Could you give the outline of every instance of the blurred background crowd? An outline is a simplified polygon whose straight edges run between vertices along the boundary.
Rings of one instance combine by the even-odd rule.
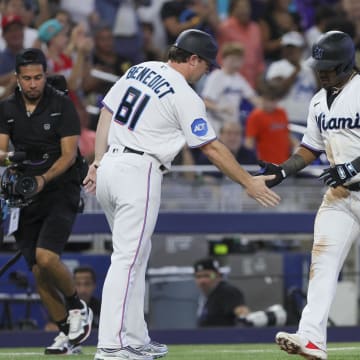
[[[149,60],[163,60],[169,45],[173,43],[179,33],[185,29],[196,28],[210,33],[217,39],[219,46],[218,61],[223,68],[210,71],[196,86],[197,93],[204,99],[209,116],[221,140],[231,149],[242,164],[255,164],[257,159],[279,163],[287,159],[292,150],[299,142],[306,125],[308,102],[318,88],[318,82],[312,71],[303,63],[311,51],[311,47],[321,33],[331,30],[346,31],[360,47],[360,2],[356,0],[86,0],[80,1],[62,0],[1,0],[0,64],[0,99],[12,92],[16,84],[14,73],[15,56],[22,48],[39,47],[47,54],[49,74],[61,74],[66,77],[70,96],[73,100],[81,117],[82,131],[80,142],[81,151],[90,162],[93,156],[95,133],[101,99],[115,81],[133,64]],[[174,163],[187,165],[204,164],[204,160],[197,151],[184,149]]]

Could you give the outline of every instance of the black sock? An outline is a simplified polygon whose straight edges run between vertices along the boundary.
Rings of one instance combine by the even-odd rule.
[[[60,331],[64,333],[66,335],[68,335],[69,331],[69,324],[67,322],[67,318],[64,319],[60,321],[56,321],[56,323]]]
[[[68,297],[66,297],[66,303],[67,305],[69,310],[76,309],[82,309],[83,307],[83,306],[77,293],[76,291],[72,296]]]

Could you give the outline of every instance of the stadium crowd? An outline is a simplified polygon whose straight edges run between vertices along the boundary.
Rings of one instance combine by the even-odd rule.
[[[229,122],[240,124],[244,150],[252,153],[253,162],[263,157],[267,139],[276,137],[284,146],[278,148],[276,155],[265,160],[274,162],[288,157],[301,137],[306,123],[308,102],[318,88],[318,83],[312,71],[303,64],[303,60],[308,56],[312,45],[320,34],[331,29],[347,32],[354,40],[356,44],[360,44],[360,7],[356,0],[326,0],[305,2],[297,0],[96,0],[72,1],[68,0],[1,0],[0,65],[0,99],[10,95],[16,86],[14,71],[15,55],[24,48],[39,46],[47,56],[49,74],[61,74],[66,77],[69,92],[81,119],[80,149],[89,162],[93,158],[95,134],[101,100],[112,85],[130,66],[141,61],[165,59],[167,49],[181,31],[192,28],[200,29],[214,35],[219,45],[218,62],[222,65],[222,69],[215,69],[201,79],[195,89],[205,102],[209,117],[220,137],[222,128]],[[181,164],[193,165],[203,163],[196,150],[179,160]],[[269,109],[269,86],[271,86],[271,105]]]

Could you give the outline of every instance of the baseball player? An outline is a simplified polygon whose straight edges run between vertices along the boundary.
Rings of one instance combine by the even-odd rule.
[[[327,359],[327,335],[326,331],[330,307],[334,297],[339,273],[353,241],[360,235],[360,114],[360,77],[355,68],[355,49],[352,39],[345,33],[338,31],[329,31],[320,37],[317,43],[313,44],[312,55],[308,60],[308,64],[315,69],[323,88],[311,99],[306,130],[300,147],[289,159],[280,165],[264,163],[264,174],[276,174],[276,179],[267,184],[271,187],[279,183],[288,176],[294,174],[312,162],[320,153],[325,151],[331,165],[319,176],[329,188],[325,194],[315,220],[311,267],[307,299],[307,304],[302,313],[297,333],[293,334],[279,332],[276,336],[276,341],[280,348],[290,354],[298,354],[308,359],[317,360]]]
[[[164,171],[170,168],[172,160],[186,142],[191,147],[198,147],[229,177],[245,187],[248,194],[264,206],[273,206],[278,204],[280,197],[265,186],[266,177],[253,177],[238,164],[229,150],[217,140],[211,124],[207,121],[204,103],[187,83],[194,83],[216,63],[217,45],[211,36],[199,30],[190,29],[181,33],[169,51],[168,62],[147,62],[131,67],[105,96],[96,135],[95,158],[84,181],[86,191],[95,192],[103,208],[113,234],[113,252],[110,266],[104,283],[99,328],[98,350],[95,356],[95,360],[122,359],[147,360],[167,354],[167,347],[150,340],[144,316],[145,273],[151,247],[151,238],[159,211],[162,179]]]

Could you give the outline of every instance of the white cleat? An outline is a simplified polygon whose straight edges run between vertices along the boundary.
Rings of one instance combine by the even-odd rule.
[[[301,356],[309,360],[327,360],[327,352],[321,349],[313,343],[304,339],[297,334],[292,334],[284,332],[280,332],[276,334],[275,341],[280,346],[281,350],[283,350],[292,355],[296,354]]]
[[[83,309],[75,309],[69,310],[69,313],[67,321],[69,325],[69,332],[68,336],[70,344],[77,344],[81,343],[87,339],[90,334],[92,325],[93,317],[93,312],[82,299]]]
[[[153,360],[154,358],[153,356],[145,354],[135,349],[130,346],[128,346],[118,349],[114,349],[98,348],[94,358],[94,360],[121,360],[125,359],[130,360]]]
[[[47,355],[68,355],[81,354],[82,352],[81,346],[77,345],[71,345],[69,342],[68,336],[66,335],[62,332],[60,332],[55,338],[53,344],[45,348],[45,352],[43,352]]]
[[[166,356],[168,352],[168,348],[165,344],[161,344],[155,341],[150,341],[150,343],[142,346],[140,347],[136,347],[135,349],[147,355],[151,355],[155,359],[160,358]]]

